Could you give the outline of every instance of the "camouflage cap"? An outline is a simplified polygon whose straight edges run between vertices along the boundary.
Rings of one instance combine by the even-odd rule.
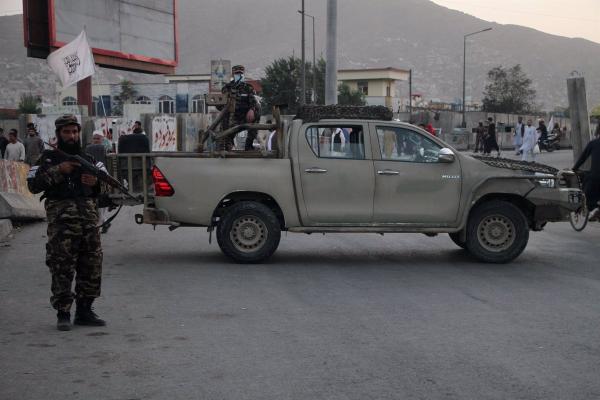
[[[243,73],[245,72],[245,67],[242,65],[236,65],[232,67],[232,73],[234,73],[235,75],[236,72]]]
[[[81,127],[75,115],[71,114],[66,114],[57,118],[55,122],[55,126],[58,130],[59,129],[65,126],[72,125],[77,125],[80,129]]]

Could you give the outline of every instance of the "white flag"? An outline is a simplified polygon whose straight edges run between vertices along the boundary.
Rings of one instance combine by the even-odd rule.
[[[50,67],[58,76],[62,83],[63,87],[68,87],[85,78],[89,77],[95,73],[95,66],[92,51],[89,45],[85,31],[82,31],[74,40],[48,55],[47,61]]]

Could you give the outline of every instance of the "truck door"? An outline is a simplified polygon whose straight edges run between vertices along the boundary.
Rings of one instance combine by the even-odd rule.
[[[375,185],[374,208],[374,222],[380,223],[451,224],[456,221],[460,203],[462,181],[460,164],[457,158],[451,163],[440,161],[439,156],[442,145],[431,139],[428,133],[405,127],[373,123],[369,125],[372,133],[372,145],[374,149]]]
[[[330,225],[368,223],[372,222],[374,185],[374,170],[367,130],[367,125],[351,123],[347,124],[305,124],[297,137],[299,168],[301,191],[307,219],[306,225]]]

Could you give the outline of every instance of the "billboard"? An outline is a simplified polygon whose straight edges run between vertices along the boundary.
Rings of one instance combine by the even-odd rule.
[[[221,93],[222,87],[230,81],[231,77],[231,61],[227,60],[211,60],[211,78],[210,83],[209,92],[214,93]]]
[[[85,28],[97,64],[107,67],[135,71],[166,74],[173,73],[178,60],[177,41],[177,0],[50,0],[46,1],[32,0],[23,0],[25,45],[29,50],[29,55],[33,57],[45,58],[51,50],[58,48],[71,41]],[[47,14],[47,24],[42,18]]]

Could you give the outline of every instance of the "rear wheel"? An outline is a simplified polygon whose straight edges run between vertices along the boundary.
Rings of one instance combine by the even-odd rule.
[[[513,204],[503,201],[489,201],[478,206],[473,210],[468,222],[466,246],[470,253],[480,260],[489,263],[506,263],[512,261],[522,253],[528,243],[529,229],[527,221],[521,210]]]
[[[270,257],[276,250],[280,241],[281,231],[278,219],[270,208],[261,203],[250,201],[244,201],[235,204],[226,209],[216,230],[218,244],[224,254],[239,263],[259,263]]]

